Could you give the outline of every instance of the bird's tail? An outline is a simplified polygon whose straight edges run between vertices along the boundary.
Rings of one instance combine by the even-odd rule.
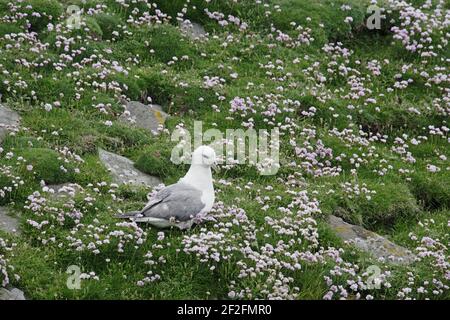
[[[118,218],[122,218],[123,219],[136,217],[140,212],[141,211],[133,211],[123,214],[119,214],[114,217]]]

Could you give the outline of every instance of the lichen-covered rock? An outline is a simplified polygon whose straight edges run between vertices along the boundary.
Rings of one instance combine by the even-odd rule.
[[[151,133],[155,133],[160,125],[164,125],[165,121],[168,116],[165,112],[163,112],[161,107],[157,105],[152,104],[148,105],[135,101],[131,101],[126,104],[126,109],[124,113],[119,117],[119,121],[123,123],[134,125],[134,126],[145,129]]]
[[[10,215],[9,216],[8,209],[5,207],[0,207],[0,230],[9,233],[19,233],[19,224],[18,219]]]
[[[0,288],[0,300],[26,300],[23,292],[20,290],[16,288],[9,289],[9,290],[5,288]]]
[[[410,264],[415,260],[415,256],[408,250],[371,231],[367,230],[360,226],[350,224],[338,217],[331,215],[328,221],[331,228],[338,237],[353,244],[358,248],[370,254],[376,258],[381,258],[388,262],[395,264]]]
[[[111,174],[113,179],[115,183],[121,184],[142,185],[152,187],[157,185],[162,182],[157,178],[143,173],[135,168],[133,161],[125,157],[99,149],[99,155],[100,159],[105,166]]]
[[[19,114],[12,110],[0,104],[0,144],[8,133],[8,132],[18,128],[20,122],[20,118]]]

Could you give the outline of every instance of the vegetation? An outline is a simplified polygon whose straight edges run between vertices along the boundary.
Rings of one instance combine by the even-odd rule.
[[[389,9],[379,31],[366,28],[368,1],[345,0],[280,0],[258,1],[148,0],[66,1],[42,0],[18,1],[0,0],[0,93],[3,104],[21,113],[21,128],[6,137],[0,147],[0,204],[13,210],[20,219],[22,234],[17,236],[0,232],[0,284],[20,287],[29,299],[247,299],[264,298],[301,299],[449,299],[449,271],[448,257],[450,200],[449,131],[448,20],[449,7],[442,1],[385,1],[379,5]],[[160,177],[166,185],[178,181],[188,167],[169,162],[172,148],[171,133],[180,126],[193,133],[194,121],[202,121],[203,129],[281,129],[280,168],[276,175],[260,175],[257,166],[223,163],[215,177],[216,203],[211,215],[216,221],[207,221],[185,232],[173,229],[163,230],[115,219],[118,213],[142,208],[151,189],[115,185],[97,156],[98,147],[133,159],[138,170]],[[400,266],[377,260],[338,239],[325,221],[332,214],[370,229],[413,251],[418,258],[412,265]],[[158,103],[170,116],[158,136],[117,121],[123,110],[122,99]],[[67,6],[76,3],[83,11],[79,29],[67,25]],[[79,266],[83,278],[79,291],[67,287],[68,267]],[[185,33],[186,20],[201,24],[209,35],[197,40]],[[373,264],[381,268],[380,289],[369,289],[367,268]],[[68,190],[63,198],[55,197],[47,186],[73,182],[81,187]]]

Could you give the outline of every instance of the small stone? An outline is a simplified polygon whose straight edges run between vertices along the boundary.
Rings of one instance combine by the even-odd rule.
[[[20,118],[19,114],[3,105],[0,104],[0,143],[2,142],[8,133],[9,132],[13,130],[18,128],[20,122]]]
[[[16,288],[9,289],[9,290],[5,288],[0,288],[0,300],[26,300],[23,292],[20,290]]]
[[[415,256],[407,249],[394,243],[383,237],[371,231],[367,230],[360,226],[349,224],[342,219],[333,215],[330,215],[328,222],[331,228],[336,234],[340,238],[345,241],[349,241],[361,250],[367,252],[376,258],[382,258],[386,261],[395,264],[410,264],[415,260]]]
[[[152,187],[156,186],[161,183],[160,179],[141,172],[134,167],[134,163],[129,159],[125,157],[99,149],[99,157],[102,162],[110,172],[112,176],[115,183],[121,184],[142,185]]]
[[[0,230],[9,233],[19,234],[20,233],[19,228],[19,223],[17,218],[13,217],[8,214],[8,209],[5,207],[0,207]]]
[[[157,132],[160,125],[164,125],[166,118],[167,120],[168,115],[162,110],[161,106],[152,104],[148,105],[135,101],[132,101],[126,103],[126,110],[119,118],[120,122],[133,125],[137,127],[142,128],[152,133]]]

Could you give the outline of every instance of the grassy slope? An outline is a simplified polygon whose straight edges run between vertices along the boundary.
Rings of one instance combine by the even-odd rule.
[[[349,146],[327,132],[334,127],[341,130],[352,124],[390,136],[387,143],[371,142],[380,158],[388,159],[394,169],[382,177],[372,171],[384,165],[372,159],[358,169],[357,179],[349,173],[354,166],[346,160],[333,164],[343,167],[343,173],[336,177],[317,177],[306,174],[301,168],[283,167],[277,176],[263,177],[247,166],[221,170],[214,178],[230,181],[232,186],[218,185],[218,200],[228,206],[239,205],[258,226],[264,226],[264,216],[280,217],[278,207],[290,205],[291,197],[285,192],[306,190],[319,200],[323,215],[333,213],[377,231],[412,249],[418,245],[408,237],[409,232],[424,232],[416,225],[419,220],[434,219],[427,232],[448,243],[449,175],[444,162],[437,158],[436,152],[450,157],[448,144],[444,139],[432,138],[418,146],[410,146],[417,163],[407,163],[391,150],[394,138],[406,133],[412,137],[426,133],[425,126],[446,124],[442,116],[424,113],[419,116],[404,111],[411,106],[422,108],[438,93],[418,83],[403,90],[386,91],[402,64],[420,64],[418,57],[407,55],[398,43],[392,44],[390,34],[360,32],[366,6],[354,2],[349,13],[336,9],[349,1],[271,1],[269,16],[251,1],[212,1],[208,8],[240,17],[249,24],[249,31],[239,32],[236,27],[221,28],[201,12],[205,1],[190,1],[199,8],[188,10],[188,17],[204,24],[207,30],[216,36],[205,42],[192,41],[180,35],[176,27],[168,23],[149,27],[127,25],[128,34],[122,31],[118,37],[112,34],[131,11],[109,0],[104,14],[93,17],[87,30],[64,34],[65,38],[81,35],[71,47],[86,50],[74,58],[74,63],[95,54],[126,67],[129,75],[112,71],[103,79],[98,77],[98,70],[88,63],[77,76],[67,77],[67,73],[77,71],[69,62],[60,72],[50,65],[29,68],[13,63],[14,59],[55,62],[64,51],[57,47],[57,32],[45,30],[46,20],[32,23],[40,41],[49,44],[49,49],[39,54],[27,50],[32,44],[24,43],[20,49],[4,47],[11,41],[0,37],[2,70],[9,70],[0,79],[14,82],[23,79],[29,86],[10,89],[0,80],[0,91],[11,107],[22,113],[24,130],[7,138],[2,147],[16,155],[13,159],[0,158],[0,165],[11,165],[15,174],[20,175],[26,183],[0,200],[22,213],[23,236],[11,239],[18,243],[10,260],[21,280],[12,282],[25,291],[28,298],[147,298],[227,298],[230,281],[235,280],[238,270],[232,261],[224,261],[213,271],[196,257],[176,252],[184,233],[174,230],[167,231],[163,249],[155,249],[157,230],[145,227],[148,237],[144,244],[137,247],[128,242],[124,253],[118,253],[114,243],[104,247],[99,255],[62,249],[51,243],[43,245],[39,238],[57,238],[56,243],[65,242],[73,224],[53,227],[42,233],[25,222],[36,217],[30,210],[23,210],[27,196],[38,189],[41,179],[51,183],[73,182],[81,184],[95,200],[86,202],[83,194],[76,198],[74,206],[84,213],[83,224],[115,228],[116,207],[125,210],[140,207],[148,190],[132,191],[123,186],[113,192],[118,201],[113,199],[107,185],[95,190],[96,184],[110,179],[96,157],[96,148],[101,147],[136,159],[139,169],[162,177],[165,183],[172,183],[184,174],[185,166],[165,165],[172,145],[167,134],[153,137],[140,130],[127,127],[114,121],[121,110],[112,90],[95,89],[88,85],[93,81],[118,82],[126,96],[134,100],[151,97],[173,116],[166,125],[171,132],[180,121],[192,129],[193,120],[202,120],[204,130],[216,126],[220,129],[241,127],[241,118],[228,119],[229,102],[234,96],[250,97],[279,92],[278,87],[292,84],[283,94],[283,98],[299,100],[303,111],[314,105],[318,110],[317,115],[309,118],[291,114],[298,125],[294,136],[298,137],[302,129],[316,126],[317,135],[334,154],[359,155],[363,159],[370,148],[356,144]],[[390,60],[379,77],[373,77],[367,85],[377,94],[383,93],[378,102],[383,111],[376,114],[371,106],[359,112],[351,112],[346,108],[349,102],[338,95],[323,102],[308,91],[314,86],[305,70],[313,60],[323,63],[317,71],[324,72],[329,58],[321,49],[324,43],[341,40],[345,47],[354,50],[350,65],[358,68],[354,61]],[[305,263],[302,272],[293,273],[295,285],[301,288],[297,298],[321,299],[328,289],[323,278],[332,266]],[[292,48],[282,43],[270,49],[269,23],[292,35],[291,21],[309,25],[316,40],[310,45]],[[414,271],[418,280],[431,275],[429,261],[424,261],[408,269],[392,267],[392,288],[368,292],[378,298],[395,298],[398,291],[407,286],[406,271]],[[167,262],[159,273],[163,279],[143,286],[135,286],[148,270],[143,254],[153,250],[156,256],[164,256]],[[66,288],[66,268],[73,264],[82,266],[84,272],[94,271],[101,279],[84,281],[80,291]],[[85,160],[81,165],[71,159],[66,166],[69,172],[47,177],[48,172],[60,167],[59,159],[48,150],[67,147]],[[362,197],[347,197],[342,183],[365,184],[377,193],[370,201]],[[219,102],[213,90],[202,88],[203,77],[217,75],[226,79],[226,86],[215,90],[227,98]],[[318,216],[320,245],[342,247],[344,245],[326,229],[322,216]],[[292,73],[285,81],[273,80],[261,66],[277,60],[283,61],[283,70],[271,70],[278,77]],[[373,262],[363,253],[349,251],[345,256],[350,262],[359,264],[362,271]],[[345,86],[345,78],[338,76],[325,82],[324,92],[330,93]],[[174,17],[185,1],[174,1],[169,8],[166,1],[156,1],[163,11]],[[287,144],[287,137],[282,147],[282,160],[287,163],[297,159]],[[429,162],[441,164],[442,172],[432,175],[424,169]],[[264,212],[256,199],[258,195],[270,197],[268,210]],[[76,235],[83,239],[91,239],[89,228],[79,227]],[[22,156],[33,165],[33,173],[28,172],[16,156]],[[42,105],[60,100],[62,106],[47,112]],[[48,7],[57,12],[52,1],[28,1],[39,3],[39,8]],[[285,184],[296,172],[303,176],[296,185]],[[254,115],[257,128],[271,127],[258,115]],[[413,172],[410,181],[398,172],[399,167]],[[257,289],[262,279],[256,279],[242,285]],[[166,65],[175,56],[179,58],[186,54],[189,60]],[[0,0],[0,14],[7,14],[6,0]],[[106,114],[91,106],[99,103],[106,104]],[[5,25],[0,23],[0,36],[11,32]],[[273,232],[267,241],[275,243],[281,238]],[[0,186],[9,185],[11,180],[0,176]],[[347,15],[354,17],[351,26],[343,22]],[[74,97],[80,85],[84,90],[77,101]],[[235,189],[245,187],[250,181],[254,185],[245,192]],[[202,233],[199,227],[189,231],[188,235]],[[224,49],[227,33],[234,37]],[[222,112],[212,112],[212,104],[218,105]],[[294,58],[310,57],[294,65]],[[280,4],[283,11],[277,12],[273,3]],[[265,185],[273,185],[274,191],[264,190]],[[180,87],[180,82],[189,83],[189,88]],[[230,77],[233,72],[239,73],[237,80]],[[107,119],[114,122],[112,126],[105,126]],[[91,6],[97,1],[88,1],[85,7]],[[445,292],[436,298],[449,298]],[[54,207],[61,208],[63,203],[53,203]],[[138,58],[141,63],[134,63],[129,59]],[[32,90],[37,98],[30,99]],[[81,173],[73,173],[76,166]]]

